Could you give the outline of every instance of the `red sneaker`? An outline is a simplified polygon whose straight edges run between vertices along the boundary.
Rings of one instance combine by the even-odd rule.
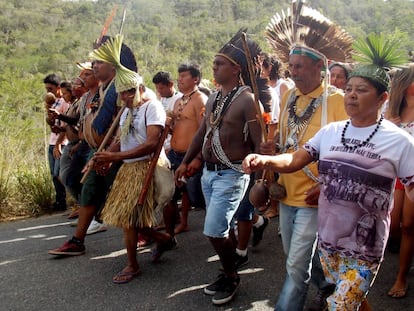
[[[49,250],[48,253],[52,255],[59,255],[74,256],[83,255],[85,252],[85,248],[84,244],[82,244],[78,245],[70,240],[66,242],[62,245],[62,246],[53,250]]]

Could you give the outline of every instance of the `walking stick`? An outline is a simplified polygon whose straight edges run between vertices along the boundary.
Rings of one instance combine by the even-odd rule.
[[[160,137],[159,144],[158,144],[156,149],[151,160],[149,168],[146,173],[143,183],[139,198],[138,199],[138,203],[136,203],[140,206],[143,206],[152,180],[157,163],[160,154],[163,147],[164,142],[170,130],[171,123],[173,118],[167,117],[166,120],[164,129]]]
[[[102,142],[96,152],[101,152],[105,147],[109,140],[113,134],[119,123],[120,118],[126,106],[123,104],[111,125]],[[92,168],[92,165],[88,165],[87,169],[82,178],[80,182],[82,185],[85,181]]]
[[[251,189],[249,195],[249,199],[255,207],[259,207],[267,203],[268,199],[271,197],[283,197],[284,195],[280,185],[274,182],[274,174],[270,171],[263,170],[261,179],[256,179],[255,183]],[[247,38],[246,33],[243,32],[241,36],[244,50],[245,51],[248,68],[254,96],[256,112],[257,112],[257,118],[261,128],[262,132],[262,141],[265,142],[267,141],[267,130],[262,116],[262,112],[259,101],[259,93],[255,77],[254,70],[250,50],[247,43]]]
[[[259,101],[259,94],[252,63],[250,50],[247,43],[247,38],[246,33],[243,32],[241,36],[244,50],[245,51],[248,68],[254,96],[256,112],[257,112],[257,116],[262,132],[262,141],[266,141],[267,135],[267,130],[262,116],[262,112]]]

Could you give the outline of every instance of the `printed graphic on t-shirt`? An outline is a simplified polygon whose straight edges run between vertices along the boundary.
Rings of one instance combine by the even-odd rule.
[[[393,183],[393,179],[376,174],[367,169],[362,169],[344,161],[334,160],[320,160],[319,165],[321,188],[319,204],[319,230],[320,242],[325,248],[334,249],[352,257],[372,261],[382,257],[384,233],[385,221],[389,212],[391,191]]]

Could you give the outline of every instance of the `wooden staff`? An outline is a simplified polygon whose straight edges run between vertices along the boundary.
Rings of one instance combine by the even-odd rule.
[[[241,38],[242,36],[242,40],[244,51],[245,51],[248,68],[251,82],[254,96],[256,112],[257,112],[257,116],[262,132],[262,141],[266,141],[267,137],[267,130],[262,116],[262,112],[259,101],[259,94],[257,84],[255,77],[254,69],[252,61],[251,56],[250,50],[247,43],[247,38],[246,33],[243,32]]]
[[[167,117],[166,120],[164,129],[160,137],[160,140],[154,153],[150,163],[149,169],[148,169],[143,182],[142,187],[139,198],[138,199],[138,204],[139,206],[143,206],[152,180],[157,163],[160,153],[163,147],[164,142],[170,130],[171,123],[173,118]]]
[[[259,101],[259,93],[256,80],[256,76],[254,72],[254,64],[253,66],[250,50],[247,43],[247,35],[243,32],[241,36],[244,50],[246,55],[246,59],[248,67],[251,82],[253,91],[258,122],[259,122],[262,132],[262,141],[265,142],[267,141],[267,135],[268,137],[266,126],[263,119],[261,107]],[[272,180],[272,174],[267,174],[267,170],[263,170],[262,179],[265,179],[266,175],[268,175],[268,180]]]
[[[109,140],[113,134],[119,123],[120,118],[126,106],[123,104],[111,125],[102,142],[96,152],[101,152],[105,147]],[[93,166],[89,164],[86,171],[83,176],[80,182],[82,185],[85,181]]]

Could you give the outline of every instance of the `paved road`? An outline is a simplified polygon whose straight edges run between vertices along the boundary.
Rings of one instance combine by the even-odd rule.
[[[112,227],[106,232],[87,237],[86,243],[87,251],[84,256],[57,259],[47,254],[47,250],[58,246],[69,237],[73,231],[63,213],[0,224],[0,310],[125,310],[250,310],[272,310],[284,277],[284,256],[281,249],[281,242],[276,233],[277,219],[272,220],[265,232],[264,240],[257,248],[249,250],[250,263],[241,273],[241,285],[235,300],[223,307],[216,307],[211,304],[211,298],[202,293],[202,288],[217,276],[219,264],[210,245],[201,233],[204,211],[196,209],[190,213],[191,231],[178,236],[179,248],[164,254],[160,263],[152,264],[150,260],[150,248],[139,249],[139,259],[143,273],[129,284],[119,285],[112,284],[111,277],[125,266],[125,257],[121,230]],[[386,292],[394,278],[398,260],[397,256],[387,253],[385,261],[368,299],[375,311],[404,310],[414,310],[414,292],[410,292],[406,298],[401,300],[394,300],[387,297]],[[410,286],[414,289],[413,275],[410,275]],[[311,289],[309,297],[315,292]]]

